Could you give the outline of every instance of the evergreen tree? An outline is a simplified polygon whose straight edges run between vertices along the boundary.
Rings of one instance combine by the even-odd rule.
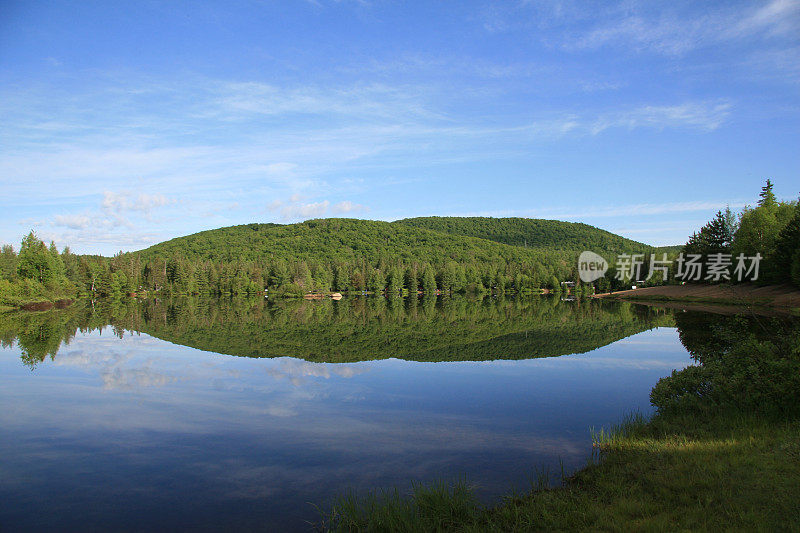
[[[776,198],[773,192],[773,185],[770,179],[767,179],[764,188],[763,186],[759,195],[760,199],[758,202],[758,207],[773,207],[776,203]]]
[[[65,267],[62,259],[53,240],[52,240],[49,248],[51,271],[51,275],[52,279],[56,280],[60,283],[66,282],[65,275]]]
[[[12,281],[17,277],[18,260],[17,255],[12,245],[3,245],[0,254],[0,279]]]
[[[52,258],[49,251],[44,243],[36,237],[35,233],[32,230],[22,241],[18,258],[17,274],[22,278],[31,279],[41,282],[46,282],[52,277]]]
[[[727,206],[723,214],[725,229],[725,240],[728,244],[732,244],[734,236],[738,228],[739,224],[738,218],[735,213],[731,210],[730,206]]]
[[[701,228],[699,233],[694,233],[682,250],[686,254],[701,254],[705,256],[718,253],[730,253],[732,240],[731,228],[725,214],[720,211],[718,211],[713,219]]]
[[[369,290],[375,293],[379,293],[383,291],[386,286],[386,279],[383,273],[380,269],[373,269],[370,275],[368,283],[368,290]]]
[[[387,280],[387,293],[395,296],[399,294],[402,289],[403,285],[403,275],[401,270],[398,266],[394,266],[389,269]]]
[[[436,279],[434,271],[432,267],[429,264],[424,267],[422,275],[422,289],[426,295],[435,294],[437,286],[436,285]]]
[[[417,271],[416,266],[411,265],[406,268],[404,275],[404,285],[407,290],[411,293],[416,294],[419,288],[419,283]]]

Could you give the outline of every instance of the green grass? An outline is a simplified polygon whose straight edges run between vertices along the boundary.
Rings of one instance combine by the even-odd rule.
[[[371,492],[362,497],[351,491],[337,498],[321,528],[349,531],[442,531],[460,527],[465,524],[475,523],[482,511],[467,481],[460,481],[451,485],[441,482],[436,482],[429,485],[413,484],[410,495],[401,495],[397,489],[387,491]]]
[[[339,499],[325,518],[322,528],[337,531],[631,531],[721,530],[764,531],[798,530],[800,523],[800,425],[797,421],[766,419],[734,412],[703,418],[690,416],[656,417],[649,422],[635,416],[612,430],[593,433],[593,442],[599,449],[599,459],[566,480],[561,487],[548,488],[545,475],[535,481],[533,490],[526,495],[510,497],[495,507],[485,508],[479,505],[465,480],[449,485],[439,482],[427,487],[416,485],[410,495],[403,497],[395,491],[370,494],[360,499],[350,492]]]

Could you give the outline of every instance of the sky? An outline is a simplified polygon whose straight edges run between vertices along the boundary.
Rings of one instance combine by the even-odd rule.
[[[727,204],[735,210],[754,203],[766,178],[773,180],[777,197],[793,201],[800,193],[800,0],[631,2],[623,1],[392,2],[379,0],[270,0],[93,2],[0,0],[0,242],[16,244],[30,231],[77,252],[109,255],[208,229],[252,222],[290,223],[323,216],[392,220],[416,216],[516,216],[585,222],[651,245],[679,244]]]

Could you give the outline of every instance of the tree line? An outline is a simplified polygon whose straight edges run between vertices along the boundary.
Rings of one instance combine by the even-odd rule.
[[[729,207],[724,211],[718,211],[714,218],[692,235],[682,249],[683,255],[697,254],[707,257],[719,255],[734,262],[717,281],[739,281],[733,274],[735,259],[740,256],[761,258],[757,282],[763,284],[776,284],[791,283],[800,288],[800,201],[779,201],[773,191],[774,184],[768,179],[762,188],[756,206],[746,206],[740,213],[734,213]]]

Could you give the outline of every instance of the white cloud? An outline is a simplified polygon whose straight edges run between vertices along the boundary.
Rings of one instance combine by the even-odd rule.
[[[105,191],[97,209],[75,214],[56,214],[49,220],[43,221],[39,224],[52,229],[41,231],[43,238],[72,246],[78,245],[104,243],[113,244],[117,247],[150,245],[155,243],[159,233],[138,230],[136,225],[123,215],[127,213],[137,213],[146,220],[150,221],[152,212],[156,209],[176,203],[162,194],[154,194]]]
[[[290,220],[297,219],[318,218],[322,217],[327,213],[330,203],[327,199],[320,202],[289,204],[281,209],[281,216],[285,219]]]
[[[176,202],[160,194],[150,194],[142,193],[135,195],[127,191],[118,193],[107,191],[103,193],[102,209],[112,212],[137,211],[147,214],[155,208],[166,206]]]
[[[360,204],[356,204],[350,201],[343,201],[336,204],[332,207],[333,212],[341,214],[355,212],[361,212],[367,210],[366,206]]]
[[[293,194],[287,201],[277,200],[270,202],[267,206],[267,211],[278,212],[282,219],[289,221],[305,220],[311,218],[320,218],[324,217],[328,214],[343,214],[367,211],[368,207],[347,200],[339,202],[331,206],[330,200],[323,200],[315,202],[304,202],[304,197],[299,194]]]
[[[52,226],[63,226],[72,229],[85,229],[92,225],[92,219],[86,215],[56,215],[53,219]]]

